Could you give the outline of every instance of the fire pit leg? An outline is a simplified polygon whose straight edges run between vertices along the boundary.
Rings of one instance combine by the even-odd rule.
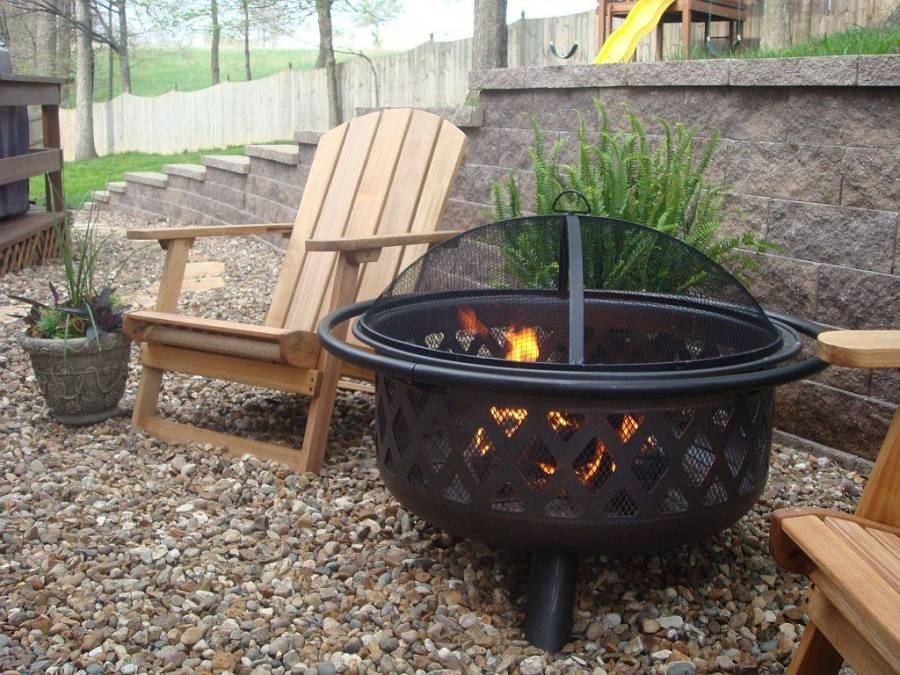
[[[572,622],[577,564],[577,557],[543,552],[537,552],[532,555],[525,621],[525,636],[530,643],[546,651],[556,652],[560,650],[570,638]]]

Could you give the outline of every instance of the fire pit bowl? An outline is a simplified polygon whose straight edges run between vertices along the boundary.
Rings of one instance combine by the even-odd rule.
[[[438,245],[405,270],[379,298],[338,311],[323,320],[318,331],[325,347],[345,360],[376,371],[377,462],[384,482],[404,505],[429,522],[459,536],[534,553],[525,634],[535,645],[555,651],[566,642],[570,628],[576,555],[625,553],[669,547],[714,534],[732,524],[751,508],[766,484],[771,440],[774,386],[807,376],[825,367],[817,358],[800,360],[801,334],[816,336],[817,325],[763,311],[747,290],[723,268],[694,249],[667,234],[635,224],[573,213],[505,221],[476,228]],[[354,316],[353,334],[373,352],[333,338],[331,329]]]

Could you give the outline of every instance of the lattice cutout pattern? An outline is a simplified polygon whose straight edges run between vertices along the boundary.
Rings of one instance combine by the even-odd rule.
[[[771,434],[771,393],[756,393],[716,403],[664,410],[613,410],[551,406],[551,402],[499,401],[500,395],[455,391],[418,390],[396,379],[387,388],[380,379],[376,414],[380,467],[405,489],[429,492],[452,508],[465,508],[498,514],[521,515],[558,520],[599,521],[699,514],[760,493],[766,482]]]

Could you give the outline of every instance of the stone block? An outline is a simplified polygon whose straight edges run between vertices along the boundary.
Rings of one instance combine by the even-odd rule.
[[[484,127],[519,128],[530,128],[531,124],[530,119],[532,104],[533,92],[529,90],[520,90],[518,91],[485,91],[481,93],[480,98],[481,104],[484,111]]]
[[[206,155],[201,157],[202,164],[206,166],[238,174],[247,174],[250,170],[250,158],[243,155]]]
[[[173,175],[188,179],[199,181],[205,180],[206,172],[206,167],[200,164],[180,163],[166,164],[163,167],[163,172],[171,176]]]
[[[595,89],[565,89],[563,90],[534,90],[531,102],[531,114],[541,130],[564,130],[573,131],[577,129],[578,123],[578,116],[575,110],[579,111],[584,115],[587,129],[597,129],[597,119],[594,113],[593,99],[602,93]]]
[[[771,200],[768,212],[768,240],[782,247],[782,253],[801,259],[882,272],[890,273],[893,265],[893,244],[896,232],[896,214],[891,212],[852,208],[795,201]]]
[[[728,85],[729,79],[729,60],[709,59],[697,59],[699,60],[635,63],[626,64],[625,73],[625,78],[627,86],[650,86],[654,87],[673,86],[707,87]]]
[[[505,68],[477,71],[470,71],[469,76],[469,88],[475,90],[567,89],[573,88],[625,86],[628,64],[605,64],[601,65],[587,64],[589,65],[545,66],[518,68]]]
[[[896,404],[900,403],[900,369],[877,369],[872,371],[872,379],[870,393],[872,397],[891,403]]]
[[[168,187],[185,191],[192,191],[199,190],[202,183],[192,179],[177,175],[169,174],[168,177]]]
[[[243,209],[246,192],[245,189],[236,189],[223,184],[211,181],[207,181],[191,191],[206,198],[239,209]]]
[[[673,107],[663,115],[666,119],[681,121],[688,125],[700,127],[707,136],[716,129],[724,139],[763,141],[785,141],[787,127],[789,94],[788,90],[772,89],[745,89],[723,88],[711,89],[693,88],[686,91],[683,105]]]
[[[512,168],[531,168],[531,160],[529,156],[529,150],[534,142],[534,135],[532,129],[522,129],[508,128],[486,128],[468,131],[469,143],[466,150],[466,162],[473,164],[478,164]],[[560,136],[557,132],[549,131],[544,134],[544,148],[547,153]]]
[[[730,141],[732,151],[726,174],[726,181],[732,190],[740,193],[786,199],[835,204],[839,203],[841,178],[840,171],[843,148],[832,146],[802,145],[781,143]]]
[[[816,314],[816,320],[830,325],[848,328],[884,329],[897,327],[897,317],[900,317],[900,276],[827,265],[822,265],[819,269],[819,281]]]
[[[724,207],[726,214],[721,231],[723,236],[737,236],[746,232],[751,232],[760,237],[765,238],[768,226],[768,208],[772,200],[764,197],[752,196],[730,192],[725,195]]]
[[[506,178],[509,173],[508,169],[493,166],[466,164],[460,168],[452,186],[450,196],[454,198],[466,201],[486,204],[491,203],[490,191],[492,186],[495,182]],[[518,184],[522,193],[523,204],[527,198],[529,204],[534,204],[534,186],[533,173],[528,171],[519,171],[517,177]]]
[[[801,57],[753,59],[735,59],[729,61],[729,81],[732,86],[773,87],[795,86],[802,87],[825,86],[851,86],[857,84],[858,56],[849,56]]]
[[[144,183],[129,182],[126,190],[127,194],[155,199],[163,199],[166,192],[166,188]]]
[[[295,130],[293,135],[295,140],[298,144],[316,146],[318,143],[321,137],[325,132],[317,130]]]
[[[868,87],[900,87],[900,55],[891,54],[889,55],[860,55],[858,69],[858,85]]]
[[[246,174],[237,173],[209,166],[207,168],[205,184],[213,183],[219,185],[223,185],[238,190],[243,190],[246,182]]]
[[[815,382],[804,381],[779,388],[777,397],[775,425],[780,429],[834,448],[869,458],[874,459],[893,416],[894,406],[877,400],[848,392]]]
[[[157,172],[146,171],[144,172],[127,172],[123,175],[126,182],[147,185],[161,188],[165,188],[167,184],[167,179],[165,174]]]
[[[307,167],[311,166],[317,147],[317,145],[301,143],[298,146],[298,151],[300,156],[299,163]]]
[[[254,216],[255,222],[292,223],[296,217],[297,211],[297,206],[291,207],[279,202],[274,201],[252,194],[247,194],[245,202],[245,210]]]
[[[246,188],[247,196],[255,195],[280,204],[296,211],[302,196],[302,189],[297,186],[251,174],[248,178]]]
[[[871,148],[846,148],[841,167],[843,177],[841,199],[842,205],[879,209],[886,209],[896,212],[900,207],[900,150],[890,150]]]
[[[127,183],[123,181],[114,181],[107,183],[107,190],[114,193],[124,193],[127,188]]]
[[[877,147],[895,151],[900,145],[900,126],[897,122],[898,114],[898,97],[896,88],[859,88],[843,91],[844,101],[844,116],[841,145],[850,146]]]
[[[302,165],[288,165],[253,157],[251,160],[251,176],[257,176],[302,188],[305,182],[309,172],[309,167]]]
[[[833,88],[793,88],[781,91],[787,94],[787,103],[784,109],[772,110],[773,115],[783,115],[784,119],[779,121],[779,126],[783,128],[785,134],[783,140],[789,143],[804,143],[818,145],[840,145],[844,126],[846,119],[847,91]],[[761,96],[765,90],[748,90],[759,92]],[[858,90],[851,90],[855,95]]]
[[[628,112],[633,111],[642,119],[648,134],[658,135],[664,132],[656,120],[660,117],[672,122],[685,122],[688,116],[688,112],[685,100],[687,89],[674,87],[668,88],[636,87],[632,88],[614,88],[594,90],[585,105],[579,107],[587,119],[589,130],[599,126],[592,99],[597,98],[604,106],[614,129],[625,129],[629,128]],[[577,130],[577,119],[574,115],[568,118],[569,125],[561,128],[573,131]]]
[[[299,150],[297,145],[278,144],[253,144],[245,146],[245,152],[247,156],[289,165],[298,165],[300,156]]]
[[[769,254],[756,254],[753,258],[757,266],[746,273],[749,288],[759,303],[766,309],[775,310],[805,318],[815,317],[818,279],[817,265],[782,256]]]
[[[450,198],[441,221],[440,229],[467,229],[489,223],[495,220],[491,206],[487,204],[476,203]]]

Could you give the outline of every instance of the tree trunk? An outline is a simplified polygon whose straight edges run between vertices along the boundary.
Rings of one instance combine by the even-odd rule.
[[[507,67],[507,47],[508,33],[506,21],[506,14],[507,4],[506,0],[474,0],[474,23],[473,56],[472,69],[477,70]]]
[[[241,0],[242,11],[243,15],[242,27],[244,47],[245,73],[247,82],[248,81],[252,80],[250,57],[249,32],[250,21],[249,12],[249,0]]]
[[[75,15],[78,25],[76,40],[76,144],[73,159],[78,160],[97,156],[93,132],[93,51],[90,0],[76,0]]]
[[[763,12],[760,29],[760,46],[764,49],[780,49],[791,45],[791,9],[789,0],[767,0],[763,7]]]
[[[221,30],[219,22],[218,8],[218,4],[217,0],[210,0],[211,30],[212,30],[211,43],[211,77],[213,85],[218,84],[220,80],[219,49]]]
[[[107,101],[112,101],[114,90],[114,50],[111,45],[108,49],[108,62],[107,85]],[[111,2],[108,8],[108,22],[110,34],[112,32],[112,28],[113,8]]]
[[[335,57],[333,47],[331,8],[333,0],[316,0],[316,4],[318,20],[320,46],[316,67],[325,69],[328,104],[328,118],[329,128],[337,126],[341,121],[341,116]]]
[[[128,35],[126,8],[126,0],[117,0],[117,9],[119,24],[119,32],[118,41],[120,48],[118,55],[121,85],[121,91],[131,93],[131,87]]]
[[[72,73],[71,60],[72,25],[68,19],[72,16],[72,8],[69,0],[57,0],[57,6],[66,18],[61,17],[58,23],[57,36],[56,73],[57,77],[70,78]],[[62,85],[62,100],[64,103],[68,101],[69,89],[68,85]]]
[[[51,35],[54,31],[53,28],[55,21],[55,17],[49,13],[42,11],[38,11],[34,13],[35,31],[35,70],[37,75],[53,75],[53,69],[54,55],[51,41]]]

